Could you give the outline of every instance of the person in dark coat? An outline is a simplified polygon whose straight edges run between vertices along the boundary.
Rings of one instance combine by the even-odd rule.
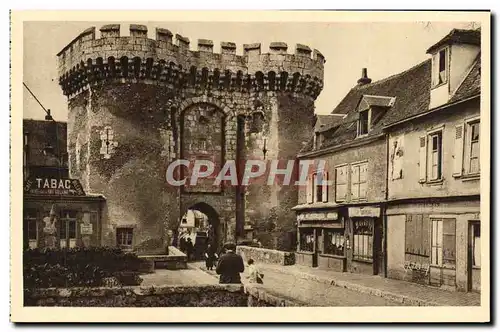
[[[207,270],[213,270],[213,267],[217,259],[217,255],[211,245],[209,243],[205,253],[205,261]]]
[[[189,262],[192,258],[194,247],[194,246],[192,242],[191,238],[188,238],[186,242],[186,251],[187,259]]]
[[[184,253],[186,253],[186,239],[183,237],[181,237],[179,245],[179,249]]]
[[[226,253],[221,256],[218,262],[216,269],[216,273],[220,275],[219,283],[224,284],[237,284],[241,283],[240,273],[244,272],[244,264],[243,260],[241,256],[235,253],[237,247],[233,244],[226,245]]]

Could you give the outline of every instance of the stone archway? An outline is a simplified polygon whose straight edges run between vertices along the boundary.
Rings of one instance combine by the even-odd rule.
[[[202,259],[208,245],[209,243],[218,252],[222,245],[222,230],[220,226],[220,217],[216,210],[210,205],[204,202],[198,202],[188,207],[182,218],[186,218],[193,217],[196,219],[206,217],[206,221],[191,220],[187,221],[181,220],[180,228],[182,228],[187,235],[194,243],[194,255],[196,259]],[[183,222],[185,226],[183,228]]]

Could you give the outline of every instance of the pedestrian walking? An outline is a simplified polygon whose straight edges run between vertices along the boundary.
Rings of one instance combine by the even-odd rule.
[[[240,273],[244,272],[244,264],[243,260],[241,256],[235,253],[236,249],[236,245],[232,243],[225,245],[226,251],[220,258],[217,265],[216,269],[216,273],[220,276],[219,283],[224,284],[237,284],[241,283],[241,278]]]
[[[189,262],[192,258],[194,247],[194,245],[190,237],[188,237],[186,243],[186,251],[187,259]]]
[[[253,259],[249,259],[247,263],[248,263],[248,273],[249,271],[248,282],[251,283],[256,283],[263,284],[263,280],[264,274],[260,272],[260,270],[255,264]]]
[[[215,264],[217,259],[217,255],[211,245],[212,244],[208,244],[205,254],[205,261],[207,270],[213,270],[213,268]]]

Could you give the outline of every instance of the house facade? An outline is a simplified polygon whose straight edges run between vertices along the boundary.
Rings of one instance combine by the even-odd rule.
[[[384,274],[385,260],[384,256],[383,229],[384,204],[386,195],[386,155],[387,149],[384,134],[381,129],[381,119],[395,100],[390,97],[381,96],[376,90],[385,88],[377,83],[371,85],[364,69],[362,78],[332,113],[345,116],[330,115],[322,121],[330,123],[316,129],[314,138],[303,150],[298,159],[314,160],[316,164],[324,163],[324,169],[313,172],[309,175],[307,185],[299,190],[299,204],[294,209],[297,214],[298,236],[298,249],[296,255],[296,263],[304,265],[328,269],[369,274]]]
[[[325,168],[309,175],[307,184],[299,192],[299,203],[296,207],[299,246],[296,256],[298,264],[340,271],[374,274],[451,289],[480,291],[480,166],[479,162],[480,114],[480,30],[452,30],[448,35],[427,50],[431,58],[403,72],[372,83],[364,69],[361,78],[331,114],[345,114],[341,118],[331,115],[323,117],[321,127],[316,127],[314,135],[297,158],[324,162]]]
[[[387,242],[387,277],[406,280],[441,287],[466,291],[479,291],[481,263],[480,253],[480,160],[479,156],[481,123],[480,118],[480,31],[453,30],[449,35],[428,50],[431,57],[429,110],[393,122],[386,127],[389,142],[388,171]]]
[[[87,195],[79,180],[69,177],[67,148],[66,144],[67,127],[66,123],[54,121],[49,113],[45,120],[23,119],[23,163],[24,177],[23,200],[23,245],[25,249],[46,248],[65,248],[96,246],[101,245],[101,236],[100,227],[102,220],[102,211],[105,207],[105,199],[99,195]]]

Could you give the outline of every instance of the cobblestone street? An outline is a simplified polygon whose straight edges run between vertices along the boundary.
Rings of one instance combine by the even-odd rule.
[[[263,268],[262,270],[265,275],[263,289],[271,293],[280,295],[307,303],[311,306],[399,306],[405,305],[376,296],[365,294],[339,287],[328,285],[315,281],[302,279],[293,274],[288,274],[271,269],[267,269]],[[191,263],[191,267],[197,266],[206,272],[217,278],[215,271],[207,271],[203,265],[205,263]],[[245,272],[241,275],[244,283],[247,276]]]
[[[144,279],[141,286],[154,286],[177,285],[197,285],[216,284],[218,283],[216,279],[195,267],[191,267],[191,268],[183,270],[157,270],[153,273],[140,276]]]

